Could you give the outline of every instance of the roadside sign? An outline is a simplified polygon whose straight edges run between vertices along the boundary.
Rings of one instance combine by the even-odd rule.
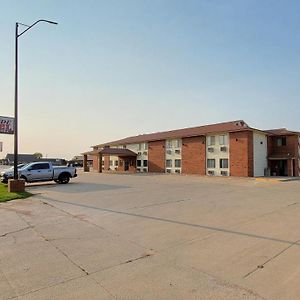
[[[0,116],[0,134],[14,134],[14,118],[8,117],[6,117]]]

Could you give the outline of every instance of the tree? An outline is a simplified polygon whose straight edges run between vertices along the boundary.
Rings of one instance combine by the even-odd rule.
[[[35,152],[37,153],[34,153],[34,155],[37,159],[41,159],[43,156],[43,154],[39,152]]]

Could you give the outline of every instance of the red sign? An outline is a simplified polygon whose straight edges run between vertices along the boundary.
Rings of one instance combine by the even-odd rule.
[[[0,116],[0,134],[14,134],[14,119],[15,118],[5,117]]]

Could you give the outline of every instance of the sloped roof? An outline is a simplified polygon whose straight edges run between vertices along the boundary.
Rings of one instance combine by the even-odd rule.
[[[265,131],[272,135],[300,135],[300,132],[287,130],[286,128],[277,128],[279,129],[275,129],[265,130]]]
[[[95,150],[83,153],[83,154],[88,155],[93,155],[100,154],[100,153],[104,155],[108,155],[125,156],[136,156],[138,155],[134,152],[128,149],[124,148],[112,148],[106,147],[104,148],[99,150]]]
[[[103,144],[99,144],[92,147],[103,147],[109,145],[113,146],[114,145],[118,145],[136,143],[167,139],[188,137],[204,135],[213,133],[224,132],[229,132],[249,130],[254,130],[250,127],[242,120],[233,121],[227,122],[208,125],[193,127],[174,130],[154,133],[138,135],[139,136],[134,136],[109,142]]]

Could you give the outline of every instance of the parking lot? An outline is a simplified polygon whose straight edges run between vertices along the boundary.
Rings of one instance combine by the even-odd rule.
[[[299,299],[300,295],[300,181],[282,182],[257,181],[253,179],[200,177],[194,176],[141,174],[123,175],[82,173],[68,185],[44,184],[30,184],[27,190],[35,194],[32,198],[0,204],[0,299],[179,299]]]

